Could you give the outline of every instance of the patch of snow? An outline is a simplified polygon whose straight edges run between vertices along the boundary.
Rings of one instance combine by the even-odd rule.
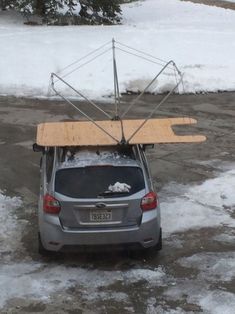
[[[72,14],[79,15],[80,9],[81,11],[81,6],[79,2],[75,0],[73,2],[75,6],[74,9],[71,9],[68,4],[64,3],[64,0],[63,2],[63,6],[62,8],[58,8],[58,13],[64,15],[74,13]]]
[[[202,296],[199,301],[199,304],[205,312],[209,313],[218,314],[224,313],[225,314],[234,314],[235,302],[234,294],[229,292],[218,290],[215,291],[208,291],[203,295]]]
[[[61,165],[62,168],[73,167],[83,167],[91,165],[113,164],[117,165],[118,164],[122,164],[124,160],[126,165],[127,164],[134,165],[136,166],[136,162],[128,156],[126,155],[120,154],[116,151],[111,151],[99,150],[97,153],[97,150],[93,150],[93,152],[91,148],[91,150],[84,150],[76,152],[74,155],[70,152],[67,153],[66,156],[65,160]]]
[[[32,14],[33,13],[33,9],[32,4],[29,4],[25,6],[25,12],[28,12]],[[24,12],[23,8],[22,10],[21,8],[21,12]]]
[[[156,306],[150,303],[150,304],[148,303],[146,314],[184,314],[184,313],[186,314],[186,312],[182,310],[182,309],[178,307],[175,309],[165,309],[168,307],[163,307],[160,305]],[[191,311],[190,314],[192,314]],[[188,311],[187,313],[189,313]]]
[[[109,291],[103,292],[105,291],[101,291],[97,292],[93,292],[93,293],[89,295],[88,293],[86,296],[86,300],[89,301],[94,301],[92,302],[99,300],[103,300],[101,301],[108,300],[112,301],[114,300],[118,302],[124,302],[124,303],[128,300],[128,296],[126,293],[120,292]]]
[[[216,178],[208,180],[200,185],[190,186],[186,186],[175,184],[171,184],[162,190],[160,194],[165,195],[161,203],[162,224],[165,237],[172,233],[185,231],[191,229],[198,229],[206,227],[226,226],[235,227],[235,219],[233,219],[231,215],[235,210],[235,196],[233,192],[235,189],[235,170],[230,170]]]
[[[125,273],[124,272],[125,281],[126,279],[128,283],[136,283],[143,280],[147,282],[147,285],[153,286],[157,284],[162,286],[163,284],[164,286],[164,279],[166,275],[165,272],[161,266],[159,266],[159,267],[153,270],[147,269],[136,269],[130,270]]]
[[[229,282],[235,278],[235,252],[228,252],[226,253],[199,253],[192,256],[188,257],[181,258],[178,262],[184,267],[195,268],[200,270],[199,279],[207,278],[205,279],[216,282],[220,281],[225,282]]]
[[[73,154],[71,151],[68,151],[66,155],[66,161],[72,161],[73,159],[88,160],[95,160],[99,159],[103,160],[108,158],[119,159],[121,156],[118,152],[114,150],[112,152],[112,148],[108,151],[97,148],[97,149],[90,148],[90,150],[80,150],[76,151],[74,155]]]
[[[217,178],[205,181],[202,185],[195,189],[193,187],[189,189],[188,196],[190,198],[196,202],[205,206],[213,207],[218,209],[226,207],[232,207],[235,211],[235,196],[234,192],[235,186],[235,170],[233,169],[221,175]]]
[[[201,307],[203,313],[214,313],[218,314],[222,313],[231,314],[234,312],[235,301],[234,294],[225,290],[227,289],[220,286],[225,282],[228,283],[234,279],[235,275],[235,252],[227,252],[215,253],[207,252],[205,253],[201,253],[195,254],[189,257],[180,258],[177,262],[182,266],[192,269],[197,269],[199,272],[194,279],[188,279],[182,278],[178,280],[176,286],[170,287],[163,293],[169,300],[182,301],[198,305]],[[216,283],[216,287],[212,283]]]
[[[234,312],[235,303],[234,294],[229,292],[217,289],[215,290],[210,290],[209,284],[205,283],[204,281],[183,280],[180,282],[178,282],[177,286],[168,288],[164,295],[168,298],[166,299],[185,302],[185,299],[190,303],[199,305],[201,308],[203,313],[208,313],[219,314],[223,313],[229,314],[233,314]]]
[[[226,243],[235,243],[235,235],[231,235],[226,233],[218,235],[217,235],[213,237],[213,240],[216,241]]]
[[[112,192],[129,192],[129,191],[131,188],[131,186],[125,183],[116,182],[114,185],[109,185],[108,190]]]
[[[176,0],[148,0],[122,5],[123,17],[123,25],[107,26],[72,26],[64,27],[38,26],[34,28],[23,24],[21,17],[9,15],[8,12],[0,11],[0,63],[1,73],[5,73],[0,78],[0,94],[23,96],[32,96],[49,97],[48,85],[51,72],[59,73],[61,69],[72,63],[108,41],[114,38],[123,43],[167,61],[173,59],[179,67],[185,74],[184,91],[189,92],[202,92],[224,90],[230,91],[235,89],[235,65],[232,61],[235,54],[234,32],[235,28],[235,11]],[[112,50],[109,50],[96,61],[91,62],[65,78],[74,86],[91,98],[96,99],[113,94]],[[121,93],[127,90],[138,91],[143,89],[161,69],[162,61],[154,59],[149,63],[137,57],[126,55],[121,50],[117,50],[117,60]],[[175,78],[172,72],[166,73],[156,82],[151,91],[157,93],[168,90],[175,82]],[[67,96],[74,97],[71,91],[64,86],[58,84],[58,88]]]
[[[13,297],[24,298],[34,298],[44,300],[46,303],[57,291],[64,291],[71,287],[75,287],[79,289],[84,300],[94,301],[98,299],[107,299],[121,301],[125,301],[127,297],[126,293],[114,293],[110,290],[104,292],[98,291],[102,288],[107,288],[116,282],[135,283],[142,281],[147,281],[148,284],[159,284],[160,286],[165,274],[161,268],[153,270],[143,269],[138,269],[127,271],[108,271],[94,270],[71,267],[67,267],[55,265],[50,266],[45,264],[36,263],[30,262],[32,263],[23,263],[8,265],[4,265],[0,267],[0,307],[3,307],[6,302]]]
[[[12,254],[17,251],[21,248],[20,236],[26,223],[26,222],[21,220],[19,224],[17,221],[15,210],[22,205],[22,201],[17,197],[10,198],[10,197],[3,195],[0,190],[0,226],[1,224],[0,233],[0,256],[2,260],[8,259],[10,254]]]
[[[35,296],[35,291],[37,291],[36,296],[44,299],[48,298],[47,293],[52,291],[51,285],[48,284],[44,287],[42,284],[43,278],[41,281],[36,279],[32,274],[31,278],[31,273],[40,269],[41,265],[36,263],[31,264],[29,263],[17,263],[19,264],[7,265],[0,265],[0,291],[1,289],[0,298],[0,308],[2,308],[6,302],[12,298],[28,296],[29,297]],[[38,272],[38,278],[40,275]],[[54,290],[54,284],[53,287]]]

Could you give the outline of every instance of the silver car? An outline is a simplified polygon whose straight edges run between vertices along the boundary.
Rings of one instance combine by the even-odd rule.
[[[158,198],[154,190],[145,153],[145,147],[141,145],[125,146],[111,147],[58,147],[42,148],[40,193],[38,210],[39,226],[39,252],[44,255],[52,251],[72,251],[82,248],[87,249],[105,248],[141,248],[145,249],[153,248],[159,251],[162,247],[162,242],[160,222],[160,210]]]

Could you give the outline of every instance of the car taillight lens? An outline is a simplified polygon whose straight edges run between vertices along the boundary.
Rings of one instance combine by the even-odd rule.
[[[157,198],[158,198],[156,193],[152,192],[150,192],[144,196],[141,201],[141,208],[144,212],[145,211],[151,210],[156,208],[158,204]]]
[[[59,201],[57,200],[52,196],[48,194],[47,194],[44,196],[43,209],[45,213],[53,214],[57,214],[59,213],[61,209]]]

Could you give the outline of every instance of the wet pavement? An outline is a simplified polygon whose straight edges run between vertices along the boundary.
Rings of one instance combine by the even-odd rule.
[[[181,0],[183,1],[187,1],[196,3],[203,4],[211,6],[216,6],[221,8],[235,10],[235,4],[234,2],[220,0]]]
[[[155,184],[162,203],[164,238],[163,250],[158,254],[152,253],[147,255],[125,252],[66,254],[45,258],[37,254],[37,203],[39,187],[39,165],[40,155],[32,151],[31,147],[36,135],[36,125],[41,122],[79,119],[79,114],[62,102],[8,97],[0,97],[0,189],[10,197],[19,196],[23,202],[18,209],[9,208],[9,216],[0,219],[1,223],[9,226],[9,245],[4,252],[5,239],[2,243],[0,271],[0,313],[174,313],[233,313],[235,286],[234,242],[235,236],[234,228],[235,208],[224,202],[222,207],[212,204],[213,193],[206,195],[218,180],[223,183],[232,182],[235,162],[235,109],[235,93],[222,93],[199,95],[175,95],[156,113],[155,117],[191,116],[199,121],[196,126],[174,128],[180,135],[189,132],[207,135],[207,141],[200,144],[172,144],[156,145],[154,149],[149,149],[148,156]],[[171,212],[180,207],[193,207],[196,199],[197,210],[208,210],[208,223],[195,216],[195,220],[202,226],[192,223],[192,229],[185,224],[191,220],[177,214],[173,217]],[[145,95],[132,112],[131,117],[144,117],[163,96]],[[134,96],[123,96],[120,110],[124,110]],[[102,118],[83,103],[78,104],[96,118]],[[106,102],[101,106],[109,112],[113,112],[113,105]],[[210,189],[202,184],[209,182]],[[180,220],[182,225],[176,226]],[[220,196],[225,199],[230,196]]]

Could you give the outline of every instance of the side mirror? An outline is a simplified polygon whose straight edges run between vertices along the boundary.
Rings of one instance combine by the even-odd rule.
[[[34,152],[40,152],[44,153],[45,151],[45,147],[43,146],[41,146],[36,143],[35,142],[32,146]]]

